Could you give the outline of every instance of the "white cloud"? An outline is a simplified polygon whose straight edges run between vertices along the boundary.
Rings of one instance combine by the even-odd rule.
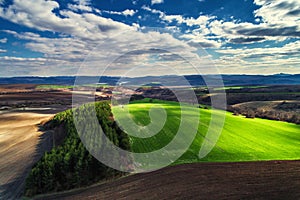
[[[205,48],[220,48],[222,44],[222,43],[217,40],[213,37],[212,39],[208,36],[211,32],[208,27],[209,22],[213,19],[215,18],[213,17],[204,16],[200,16],[197,18],[183,18],[182,16],[178,15],[165,15],[161,18],[163,19],[170,22],[174,20],[175,20],[179,23],[184,23],[189,26],[195,26],[199,27],[195,29],[188,33],[183,34],[179,37],[187,40],[190,45],[200,49]]]
[[[185,22],[184,18],[180,15],[163,15],[162,19],[168,22],[176,21],[181,24],[181,23]]]
[[[269,74],[284,73],[299,74],[299,67],[300,63],[299,59],[295,58],[276,58],[276,61],[274,61],[274,57],[271,57],[261,62],[257,62],[241,61],[242,60],[232,58],[222,62],[215,62],[216,64],[219,68],[221,72],[221,73],[234,74]]]
[[[229,49],[220,49],[215,51],[218,53],[223,54],[231,56],[234,55],[237,57],[244,58],[251,57],[262,58],[266,56],[272,56],[277,57],[299,55],[300,49],[300,41],[294,41],[296,42],[289,43],[285,45],[282,47],[275,47],[261,48],[241,49],[243,48]]]
[[[254,3],[262,7],[258,9],[254,12],[256,17],[261,17],[265,23],[272,25],[287,26],[285,27],[296,26],[299,30],[300,28],[300,20],[299,16],[300,14],[300,2],[297,0],[278,0],[274,1],[264,0],[254,0]]]
[[[195,19],[196,18],[189,18],[185,19],[185,21],[184,22],[189,26],[197,25],[201,27],[205,27],[208,23],[211,20],[215,18],[215,17],[208,16],[202,15],[199,16],[199,17]]]
[[[180,60],[169,60],[164,57],[155,63],[154,67],[152,57],[162,55],[154,49],[161,49],[170,51],[180,55],[189,60],[194,60],[198,56],[193,53],[196,49],[183,42],[178,40],[167,34],[161,34],[157,32],[152,32],[142,33],[134,31],[117,35],[109,40],[101,44],[90,41],[84,41],[80,39],[72,38],[45,38],[35,34],[26,32],[21,34],[15,32],[11,32],[16,38],[30,40],[26,45],[29,50],[41,52],[45,56],[40,60],[34,59],[10,58],[6,57],[6,62],[1,62],[0,66],[4,67],[7,62],[24,62],[16,64],[19,66],[28,65],[29,70],[37,66],[37,61],[41,65],[39,70],[35,69],[35,73],[50,73],[46,75],[54,75],[60,72],[63,74],[76,74],[76,70],[86,58],[87,69],[85,75],[94,75],[98,68],[104,69],[107,63],[114,62],[105,75],[121,75],[126,73],[133,68],[141,65],[144,67],[143,74],[139,70],[135,72],[135,76],[140,75],[145,75],[145,72],[160,75],[164,74],[167,75],[170,71],[160,71],[160,66],[172,66],[180,73],[187,73],[194,69],[189,66],[184,67],[184,61]],[[54,71],[42,70],[49,67]],[[157,66],[158,70],[152,70]],[[112,59],[117,58],[117,60]]]
[[[121,15],[128,16],[132,16],[138,11],[132,10],[127,9],[125,10],[120,12],[114,11],[101,11],[103,12],[111,14]]]
[[[190,45],[200,49],[204,49],[211,48],[217,49],[221,47],[222,43],[218,41],[214,40],[210,40],[205,38],[194,38],[194,39],[189,41],[188,44],[190,44]]]
[[[5,61],[21,61],[19,62],[28,61],[41,61],[43,62],[47,59],[41,58],[28,58],[20,57],[16,57],[2,56],[4,57],[0,57],[0,60]]]
[[[23,0],[17,0],[6,9],[0,9],[0,15],[11,21],[41,30],[48,30],[73,36],[72,38],[44,38],[32,33],[26,33],[18,34],[11,31],[7,31],[21,39],[32,40],[24,45],[31,50],[44,53],[47,58],[79,60],[93,47],[106,39],[114,40],[114,46],[104,47],[99,54],[100,55],[108,51],[114,51],[120,53],[124,53],[136,48],[145,49],[153,46],[179,50],[183,49],[193,55],[191,52],[196,51],[195,47],[191,47],[185,43],[174,38],[170,35],[151,32],[147,33],[140,33],[135,30],[139,27],[135,25],[130,26],[91,13],[78,14],[67,10],[59,10],[59,13],[65,18],[62,18],[52,12],[54,8],[59,8],[59,3],[40,0],[35,1]],[[127,15],[132,15],[136,11],[130,10],[125,10],[120,13]],[[30,9],[34,4],[34,9]]]
[[[136,12],[137,11],[127,9],[123,11],[122,14],[124,15],[133,16]]]
[[[58,9],[59,5],[56,1],[32,0],[15,0],[14,3],[7,8],[0,8],[0,16],[15,23],[21,24],[29,27],[44,31],[47,30],[70,35],[83,38],[96,40],[105,38],[111,34],[113,34],[117,31],[124,31],[132,28],[131,27],[119,22],[90,13],[79,14],[71,11],[65,10],[60,10],[60,15],[64,16],[62,18],[52,12],[54,9]]]
[[[153,9],[150,8],[150,7],[144,6],[141,8],[155,14],[159,14],[160,19],[169,23],[175,21],[179,24],[183,24],[184,23],[189,26],[194,26],[198,27],[189,33],[183,34],[178,38],[180,38],[188,40],[188,44],[194,47],[199,48],[220,48],[222,43],[218,41],[213,38],[209,38],[207,35],[211,33],[211,32],[208,27],[210,21],[212,21],[216,17],[206,16],[201,15],[197,18],[184,18],[183,16],[179,15],[167,15],[163,12],[159,10]],[[173,27],[168,27],[166,28],[175,32],[181,31],[179,30]]]
[[[234,43],[247,43],[262,42],[267,40],[280,41],[286,40],[288,38],[300,38],[300,1],[296,0],[279,0],[275,1],[263,0],[255,0],[254,3],[262,7],[254,11],[256,22],[261,22],[257,24],[253,24],[248,22],[236,22],[238,21],[225,22],[221,20],[214,20],[210,22],[209,27],[210,31],[218,37],[227,39],[227,42]]]
[[[191,27],[193,26],[192,33],[189,37],[197,36],[197,40],[209,40],[216,44],[219,38],[228,43],[238,43],[243,44],[263,42],[268,40],[275,41],[283,41],[289,38],[300,38],[300,18],[298,17],[300,14],[300,1],[296,0],[280,0],[276,1],[262,0],[255,0],[254,3],[262,7],[254,11],[256,24],[245,22],[240,22],[235,20],[227,21],[220,20],[213,16],[205,16],[201,15],[197,18],[185,18],[180,15],[166,15],[164,12],[144,6],[143,9],[155,14],[159,14],[160,19],[168,23],[175,21],[179,24],[185,24]],[[194,26],[199,27],[194,30]],[[186,34],[181,37],[186,37]],[[214,34],[214,37],[210,36]]]
[[[148,11],[154,14],[158,14],[161,19],[163,20],[163,18],[165,15],[165,13],[159,10],[153,9],[152,9],[149,7],[145,5],[144,4],[141,8],[144,10]]]
[[[92,8],[88,6],[79,4],[68,4],[68,8],[74,11],[78,11],[79,10],[83,11],[92,12]]]
[[[64,18],[54,14],[52,11],[55,8],[59,8],[56,2],[49,3],[39,0],[34,2],[35,6],[33,10],[29,8],[34,5],[32,1],[16,0],[14,4],[5,9],[0,9],[0,15],[16,23],[42,30],[48,30],[60,33],[66,36],[57,38],[46,38],[34,33],[27,32],[23,33],[17,33],[13,31],[6,30],[5,32],[13,35],[21,40],[26,40],[25,47],[33,51],[43,53],[43,60],[31,59],[23,60],[22,64],[17,58],[11,58],[0,64],[3,68],[9,62],[11,62],[10,67],[20,69],[24,66],[29,65],[22,70],[35,70],[34,74],[50,73],[45,75],[66,74],[70,74],[74,75],[76,67],[78,68],[89,53],[93,52],[96,56],[88,61],[91,68],[86,74],[94,75],[97,67],[104,68],[109,59],[114,58],[114,56],[126,55],[133,50],[138,50],[124,59],[114,63],[114,68],[107,73],[111,75],[120,75],[120,73],[124,73],[138,63],[143,62],[146,68],[148,66],[149,71],[153,70],[153,66],[149,63],[153,62],[151,55],[156,53],[150,49],[166,49],[172,52],[175,52],[191,60],[198,56],[194,53],[197,49],[175,38],[169,34],[163,34],[156,32],[150,31],[142,33],[137,31],[138,25],[129,26],[91,13],[85,13],[79,14],[69,10],[59,10],[59,12]],[[176,61],[168,61],[169,65],[180,68],[181,64]],[[182,73],[186,72],[193,69],[187,67],[183,68],[181,67]],[[124,10],[125,15],[133,12]],[[160,70],[154,70],[155,73],[161,74]],[[159,61],[168,64],[164,59]],[[47,71],[48,68],[53,71]],[[11,63],[16,62],[15,65]]]
[[[74,2],[80,5],[84,5],[89,6],[91,4],[91,0],[74,0]]]
[[[69,9],[76,11],[80,10],[83,11],[91,12],[93,10],[91,6],[90,8],[91,1],[90,3],[90,0],[74,0],[74,3],[76,4],[73,4],[69,3],[68,6]]]
[[[216,40],[211,39],[207,39],[209,38],[205,36],[205,30],[203,34],[201,31],[194,31],[194,32],[186,34],[183,34],[180,38],[186,39],[189,45],[193,46],[200,49],[213,48],[220,48],[222,44],[221,42]]]
[[[213,20],[216,17],[212,16],[209,16],[201,15],[197,18],[196,19],[191,17],[192,18],[184,18],[183,16],[179,15],[168,15],[161,11],[156,9],[153,9],[149,7],[144,5],[142,8],[143,9],[150,12],[154,14],[158,14],[160,19],[162,20],[171,23],[169,22],[175,21],[179,23],[180,24],[184,23],[189,26],[197,25],[201,27],[202,29],[202,26],[206,26],[207,25],[209,21]]]
[[[0,57],[0,69],[1,71],[5,71],[5,74],[1,74],[3,77],[3,75],[8,76],[47,76],[51,75],[60,76],[66,74],[71,74],[75,75],[75,73],[78,68],[73,66],[69,66],[64,62],[60,60],[41,58],[31,58],[15,57],[3,56],[5,57]],[[73,74],[72,72],[73,69]]]
[[[1,40],[0,38],[0,43],[6,43],[7,42],[7,38],[2,38]]]
[[[6,50],[2,49],[0,49],[0,53],[3,53],[8,52]]]
[[[271,74],[284,72],[285,73],[299,73],[300,59],[299,61],[300,44],[300,40],[295,42],[289,43],[281,47],[256,48],[246,49],[248,48],[229,49],[225,49],[215,50],[222,56],[220,58],[215,60],[215,64],[219,67],[222,73],[245,74],[264,74],[269,73]]]
[[[299,38],[299,19],[293,15],[299,11],[299,1],[291,0],[284,2],[280,0],[276,2],[264,0],[255,0],[255,3],[262,6],[255,13],[259,24],[255,24],[235,21],[227,22],[217,19],[213,16],[200,16],[196,18],[186,18],[180,15],[168,15],[161,11],[145,6],[141,8],[159,16],[162,23],[177,22],[177,25],[186,24],[191,29],[182,34],[179,26],[171,27],[167,25],[166,29],[170,32],[180,33],[179,39],[175,39],[173,36],[152,31],[138,32],[139,24],[128,25],[94,14],[89,11],[106,12],[127,16],[133,16],[137,11],[128,9],[121,12],[103,11],[97,10],[91,7],[90,1],[83,1],[77,0],[68,6],[72,10],[61,10],[57,1],[31,0],[16,0],[7,8],[0,8],[0,16],[15,23],[43,31],[47,30],[62,34],[57,38],[47,38],[31,32],[19,33],[8,30],[3,31],[21,40],[26,40],[25,47],[33,51],[43,53],[43,58],[0,57],[0,69],[8,74],[47,75],[60,75],[64,74],[75,75],[78,68],[89,53],[95,55],[87,62],[91,67],[87,74],[94,75],[96,67],[104,68],[109,59],[122,54],[120,59],[114,60],[112,69],[106,73],[110,75],[124,74],[134,66],[144,66],[146,71],[161,72],[153,69],[154,56],[159,58],[155,65],[160,66],[166,65],[171,66],[182,73],[188,74],[190,69],[186,63],[167,53],[157,53],[154,49],[165,49],[183,56],[189,60],[194,60],[198,49],[205,48],[214,48],[221,57],[214,61],[223,73],[265,73],[268,68],[271,73],[282,72],[299,72],[299,62],[300,42],[289,43],[282,47],[257,48],[247,49],[232,49],[221,47],[225,43],[255,43],[270,40],[282,41],[288,38]],[[59,15],[53,13],[54,9],[58,10]],[[281,10],[278,2],[283,3]],[[75,11],[87,11],[80,14]],[[6,42],[5,38],[0,40]],[[137,70],[136,74],[141,73]],[[0,50],[2,53],[6,50]],[[139,50],[134,52],[131,50]]]
[[[151,0],[151,4],[153,5],[154,4],[160,4],[164,2],[164,0]]]

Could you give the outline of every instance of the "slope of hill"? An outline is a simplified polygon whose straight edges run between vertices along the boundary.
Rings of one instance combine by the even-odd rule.
[[[189,112],[190,121],[194,120],[193,116],[197,116],[195,112],[200,112],[200,122],[197,135],[194,141],[187,152],[176,162],[180,163],[206,161],[246,161],[269,160],[293,160],[300,159],[300,126],[295,124],[256,118],[252,119],[246,118],[242,116],[235,116],[226,111],[226,118],[222,133],[215,147],[208,156],[201,160],[198,159],[198,153],[207,131],[210,120],[211,113],[214,112],[221,116],[222,111],[206,109],[190,109]],[[176,133],[179,126],[181,118],[180,111],[180,105],[176,102],[172,102],[156,100],[149,104],[149,100],[144,100],[127,105],[133,117],[137,123],[144,125],[150,123],[148,112],[151,107],[160,106],[164,108],[168,114],[168,118],[164,127],[158,134],[152,137],[144,139],[132,137],[132,150],[138,152],[149,152],[163,147],[170,142]],[[115,118],[124,118],[121,107],[114,107]]]
[[[74,200],[119,199],[151,199],[155,200],[160,199],[217,199],[221,200],[224,199],[300,199],[300,161],[284,161],[280,162],[274,161],[267,162],[254,162],[232,163],[199,163],[179,165],[165,168],[154,172],[133,175],[114,181],[105,183],[76,191],[37,197],[36,200]]]
[[[17,199],[22,195],[25,179],[33,164],[38,161],[45,151],[51,150],[52,146],[52,140],[50,131],[43,133],[38,126],[40,124],[44,121],[48,121],[54,115],[48,114],[41,114],[30,112],[7,112],[9,113],[0,114],[0,176],[0,199]]]
[[[46,130],[53,130],[55,135],[59,138],[62,133],[65,137],[61,144],[52,149],[50,152],[46,152],[43,156],[33,167],[26,180],[25,193],[26,196],[32,196],[38,194],[54,191],[59,191],[72,189],[78,187],[89,185],[103,179],[110,179],[124,174],[124,173],[110,168],[101,163],[92,156],[86,149],[77,133],[74,123],[73,112],[77,112],[80,113],[79,123],[86,128],[84,137],[89,137],[93,138],[93,143],[89,144],[98,149],[98,153],[102,153],[99,146],[102,148],[109,145],[100,137],[99,132],[95,132],[96,129],[85,121],[87,115],[95,108],[99,122],[103,128],[103,130],[107,137],[117,146],[126,150],[130,150],[128,136],[119,129],[111,118],[110,105],[105,101],[94,104],[86,104],[74,110],[67,110],[58,114],[42,128]],[[109,155],[113,161],[115,155]]]

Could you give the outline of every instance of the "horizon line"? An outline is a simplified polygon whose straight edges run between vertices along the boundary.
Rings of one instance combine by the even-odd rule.
[[[266,76],[285,75],[292,75],[290,76],[296,75],[300,75],[300,72],[299,74],[281,73],[276,73],[274,74],[195,74],[177,75],[161,75],[156,76],[152,75],[146,76],[125,77],[126,78],[134,78],[153,77],[157,77],[176,76],[211,76],[222,75],[239,76],[243,75],[250,76]],[[75,75],[60,75],[46,76],[32,75],[30,76],[22,75],[20,76],[0,76],[0,78],[39,78],[64,77],[99,77],[101,76],[85,75],[79,75],[81,76]],[[106,75],[100,77],[106,77],[119,78],[123,76],[121,76],[116,76]]]

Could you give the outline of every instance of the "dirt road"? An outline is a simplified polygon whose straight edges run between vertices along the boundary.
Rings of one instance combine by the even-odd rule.
[[[40,158],[44,151],[51,150],[52,144],[51,132],[44,133],[39,130],[38,124],[49,119],[54,115],[50,114],[43,114],[15,112],[0,114],[0,199],[15,199],[19,198],[22,192],[26,177],[33,164]]]

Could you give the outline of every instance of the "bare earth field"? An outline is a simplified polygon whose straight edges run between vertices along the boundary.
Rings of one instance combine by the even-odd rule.
[[[180,165],[166,168],[149,173],[132,175],[118,180],[75,191],[47,196],[41,196],[35,199],[48,200],[62,199],[66,200],[97,199],[300,199],[300,161],[270,161],[266,162],[223,163],[203,163]]]
[[[39,113],[57,113],[63,111],[72,107],[72,95],[73,91],[65,88],[60,88],[56,89],[48,88],[44,89],[37,86],[39,85],[29,84],[13,84],[11,85],[0,85],[0,114],[7,110],[15,110],[16,108],[23,111],[27,108],[37,108]],[[89,89],[89,92],[81,91],[83,92],[77,92],[76,98],[77,101],[81,99],[91,98],[91,101],[93,101],[93,94],[96,100],[101,100],[108,99],[109,94],[106,94],[106,92],[97,92],[91,93]],[[20,109],[24,107],[25,109]]]
[[[31,91],[36,88],[36,85],[34,84],[2,84],[4,85],[0,85],[0,93],[1,93],[5,94],[3,93],[19,92],[26,92]]]
[[[0,199],[15,199],[21,195],[23,188],[25,179],[32,165],[41,157],[43,152],[52,149],[52,141],[49,133],[43,133],[39,131],[38,124],[39,124],[50,119],[54,115],[48,114],[27,113],[17,112],[11,112],[11,113],[0,114],[0,147],[1,145],[0,154]]]
[[[44,132],[39,131],[39,124],[47,121],[56,113],[67,109],[71,107],[72,92],[55,90],[44,90],[36,89],[37,85],[31,84],[15,84],[11,85],[0,85],[0,148],[0,199],[18,199],[22,194],[26,177],[34,163],[37,162],[44,152],[51,150],[53,142],[51,132]]]
[[[22,194],[25,180],[33,164],[38,161],[44,152],[51,150],[53,143],[53,134],[49,131],[44,133],[39,130],[39,124],[47,121],[55,114],[70,108],[72,103],[72,91],[61,89],[37,89],[37,85],[33,84],[12,84],[10,85],[0,85],[0,199],[18,199]],[[86,94],[82,94],[83,99]]]
[[[55,108],[61,106],[69,108],[72,103],[72,95],[71,91],[59,90],[47,90],[35,89],[36,85],[0,85],[0,107],[6,107],[9,109],[13,108],[30,107],[45,107],[49,105],[54,105]],[[64,110],[63,108],[58,110]]]

